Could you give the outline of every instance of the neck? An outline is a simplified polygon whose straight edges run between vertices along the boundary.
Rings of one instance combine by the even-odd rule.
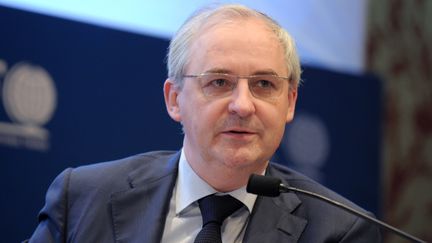
[[[186,152],[186,157],[189,164],[194,171],[199,177],[205,181],[217,191],[220,192],[229,192],[238,189],[247,185],[250,175],[254,173],[262,174],[266,168],[269,162],[254,163],[253,165],[245,166],[227,166],[223,163],[212,161],[197,161],[191,158]]]

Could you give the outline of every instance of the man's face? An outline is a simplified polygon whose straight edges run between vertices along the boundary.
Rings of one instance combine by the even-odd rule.
[[[182,89],[169,88],[165,87],[165,95],[171,98],[167,100],[169,114],[173,119],[182,123],[185,134],[184,147],[187,159],[193,168],[211,168],[215,166],[220,166],[235,169],[245,169],[255,171],[259,171],[266,167],[267,162],[279,145],[284,132],[286,122],[291,121],[293,116],[297,92],[296,88],[290,89],[288,81],[284,80],[283,93],[274,100],[264,100],[254,97],[250,91],[247,79],[239,79],[236,87],[230,96],[217,99],[206,97],[202,91],[197,78],[185,78]],[[191,75],[212,72],[220,72],[243,76],[271,73],[286,77],[290,76],[285,65],[283,48],[271,31],[267,29],[263,23],[257,20],[244,20],[244,21],[214,26],[203,31],[191,47],[191,53],[189,63],[184,74]]]

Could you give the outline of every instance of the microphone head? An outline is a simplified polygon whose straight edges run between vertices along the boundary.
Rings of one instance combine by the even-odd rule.
[[[276,197],[280,195],[280,188],[281,180],[278,178],[253,174],[249,177],[249,180],[246,189],[248,193],[256,194],[261,196]]]

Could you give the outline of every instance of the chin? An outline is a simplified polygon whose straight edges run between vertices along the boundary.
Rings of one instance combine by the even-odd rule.
[[[209,155],[222,163],[225,167],[232,168],[249,168],[253,167],[255,168],[262,167],[262,164],[266,163],[271,155],[267,155],[267,153],[263,153],[263,148],[259,146],[254,145],[244,146],[240,146],[236,147],[231,144],[225,144],[222,146],[216,146],[211,150]]]
[[[260,164],[265,163],[266,160],[262,159],[259,159],[259,156],[247,154],[232,154],[231,156],[227,154],[226,153],[223,159],[222,157],[222,160],[225,166],[229,168],[234,168],[238,169],[242,168],[259,167]]]

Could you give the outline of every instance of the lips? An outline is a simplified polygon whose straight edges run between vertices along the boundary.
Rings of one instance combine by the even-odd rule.
[[[227,132],[231,133],[244,134],[250,133],[248,132],[242,131],[238,131],[232,130]]]
[[[227,128],[222,131],[225,133],[237,133],[241,134],[246,133],[257,133],[251,129],[243,128]]]
[[[226,135],[236,136],[239,137],[253,135],[257,134],[258,133],[254,131],[249,129],[239,128],[233,128],[229,129],[225,129],[222,133]]]

